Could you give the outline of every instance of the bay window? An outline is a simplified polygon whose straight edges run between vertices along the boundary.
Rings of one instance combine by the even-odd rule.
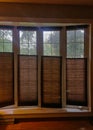
[[[88,89],[89,85],[88,83],[89,67],[88,63],[89,51],[89,46],[86,39],[88,39],[88,33],[86,36],[88,26],[82,25],[80,26],[75,26],[53,27],[9,27],[4,26],[0,27],[0,84],[0,106],[14,105],[14,107],[16,103],[16,107],[23,106],[25,107],[30,106],[44,108],[48,107],[49,108],[62,108],[70,106],[83,106],[88,107]],[[15,71],[17,67],[16,73],[17,77],[15,79],[14,69]],[[14,48],[14,41],[17,45],[15,50]],[[17,63],[15,66],[15,60]],[[15,97],[19,97],[16,100]],[[17,32],[17,35],[14,34]]]

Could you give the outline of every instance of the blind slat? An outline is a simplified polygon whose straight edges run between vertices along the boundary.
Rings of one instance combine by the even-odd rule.
[[[59,57],[47,57],[43,56],[42,59],[42,76],[41,81],[42,79],[41,83],[42,81],[42,106],[47,107],[61,107],[61,58]]]
[[[67,61],[66,65],[67,69],[67,75],[66,73],[67,77],[66,75],[67,78],[66,79],[67,83],[66,81],[67,87],[67,104],[70,105],[79,105],[86,106],[87,104],[87,60],[84,58],[78,59],[80,58],[76,59],[78,58],[68,58]]]
[[[13,72],[14,72],[13,65],[13,54],[11,53],[6,53],[8,54],[4,53],[0,53],[0,107],[1,107],[9,105],[13,105],[14,101],[14,91],[13,93],[14,88],[12,87],[14,87],[14,83]]]
[[[25,106],[27,105],[31,106],[32,105],[37,105],[37,56],[28,56],[20,55],[19,58],[19,68],[18,66],[19,70],[19,105]]]

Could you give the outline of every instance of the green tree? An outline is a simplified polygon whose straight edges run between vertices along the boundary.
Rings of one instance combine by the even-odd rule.
[[[84,30],[72,30],[74,31],[71,30],[69,31],[67,31],[67,57],[70,58],[80,58],[84,57]]]
[[[35,55],[36,53],[36,32],[34,31],[20,31],[20,53],[22,54],[31,55]]]
[[[60,42],[59,31],[47,31],[49,32],[45,31],[44,32],[44,38],[45,36],[44,40],[45,38],[44,43],[44,55],[49,55],[58,56],[59,54],[59,44]],[[47,37],[47,38],[46,39],[46,37]]]
[[[0,33],[0,52],[12,52],[12,31],[10,30],[2,30],[1,28]]]

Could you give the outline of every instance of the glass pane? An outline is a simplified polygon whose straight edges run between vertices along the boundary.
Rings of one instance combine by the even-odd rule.
[[[48,55],[49,57],[49,55],[54,56],[52,55],[57,56],[59,55],[59,51],[58,47],[59,49],[60,39],[60,31],[43,31],[43,43],[44,45],[43,46],[44,50],[43,48],[43,53],[44,55]],[[57,48],[56,49],[56,47],[57,47]]]
[[[3,31],[4,35],[3,33],[4,38],[3,36],[4,42],[6,42],[12,43],[12,31],[10,30],[5,30]]]
[[[84,30],[79,30],[81,29],[77,30],[74,30],[74,33],[72,33],[73,31],[69,30],[71,31],[67,31],[67,58],[83,58],[84,56]],[[74,40],[71,40],[72,39]]]
[[[76,33],[76,41],[79,42],[84,42],[84,30],[83,29],[81,30],[77,30]]]
[[[74,43],[70,43],[68,44],[67,45],[67,57],[70,58],[74,58],[75,56],[75,49],[76,51],[75,47],[76,48]]]
[[[36,55],[36,51],[37,53],[36,49],[37,51],[36,43],[37,45],[36,41],[37,43],[36,35],[36,31],[21,31],[19,32],[20,34],[20,54],[32,55]]]
[[[2,51],[7,52],[12,52],[12,44],[10,43],[4,43],[4,50]]]
[[[75,42],[75,31],[73,30],[69,30],[71,31],[67,31],[67,42]]]
[[[52,44],[52,55],[55,56],[59,56],[59,45],[57,44]]]
[[[3,52],[3,43],[0,43],[0,52]]]
[[[28,35],[28,31],[20,31],[20,43],[25,44],[27,44],[29,40],[28,37],[27,33]]]
[[[44,44],[43,46],[44,50],[42,51],[44,51],[44,55],[51,56],[52,55],[52,51],[51,44]]]
[[[76,49],[76,58],[83,58],[84,56],[84,44],[82,43],[78,43],[78,45]]]
[[[32,55],[36,55],[36,44],[30,44],[29,47],[29,54]]]
[[[20,54],[23,54],[28,55],[28,48],[22,48],[20,52]]]
[[[4,30],[6,29],[2,30],[1,28],[0,33],[0,52],[12,52],[13,51],[12,46],[13,37],[12,34],[12,30]]]

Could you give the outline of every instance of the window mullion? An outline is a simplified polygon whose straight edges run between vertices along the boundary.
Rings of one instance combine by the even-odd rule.
[[[62,57],[62,107],[65,107],[66,105],[66,27],[64,27],[61,29],[60,36],[60,54]]]
[[[41,57],[43,54],[43,31],[40,29],[38,29],[37,34],[37,47],[38,61],[38,106],[41,107]]]
[[[18,31],[16,27],[14,27],[13,34],[13,41],[14,45],[13,43],[14,55],[14,103],[17,108],[18,105],[18,61],[19,47],[19,35]]]
[[[91,92],[90,88],[91,84],[91,80],[90,82],[91,78],[91,68],[90,70],[91,66],[91,60],[90,62],[91,57],[91,54],[88,53],[92,51],[88,49],[92,48],[91,47],[89,43],[89,27],[88,27],[84,29],[85,33],[84,34],[84,57],[87,58],[87,88],[88,102],[88,107],[91,108],[91,98],[90,100],[91,96],[91,95],[90,91]]]

